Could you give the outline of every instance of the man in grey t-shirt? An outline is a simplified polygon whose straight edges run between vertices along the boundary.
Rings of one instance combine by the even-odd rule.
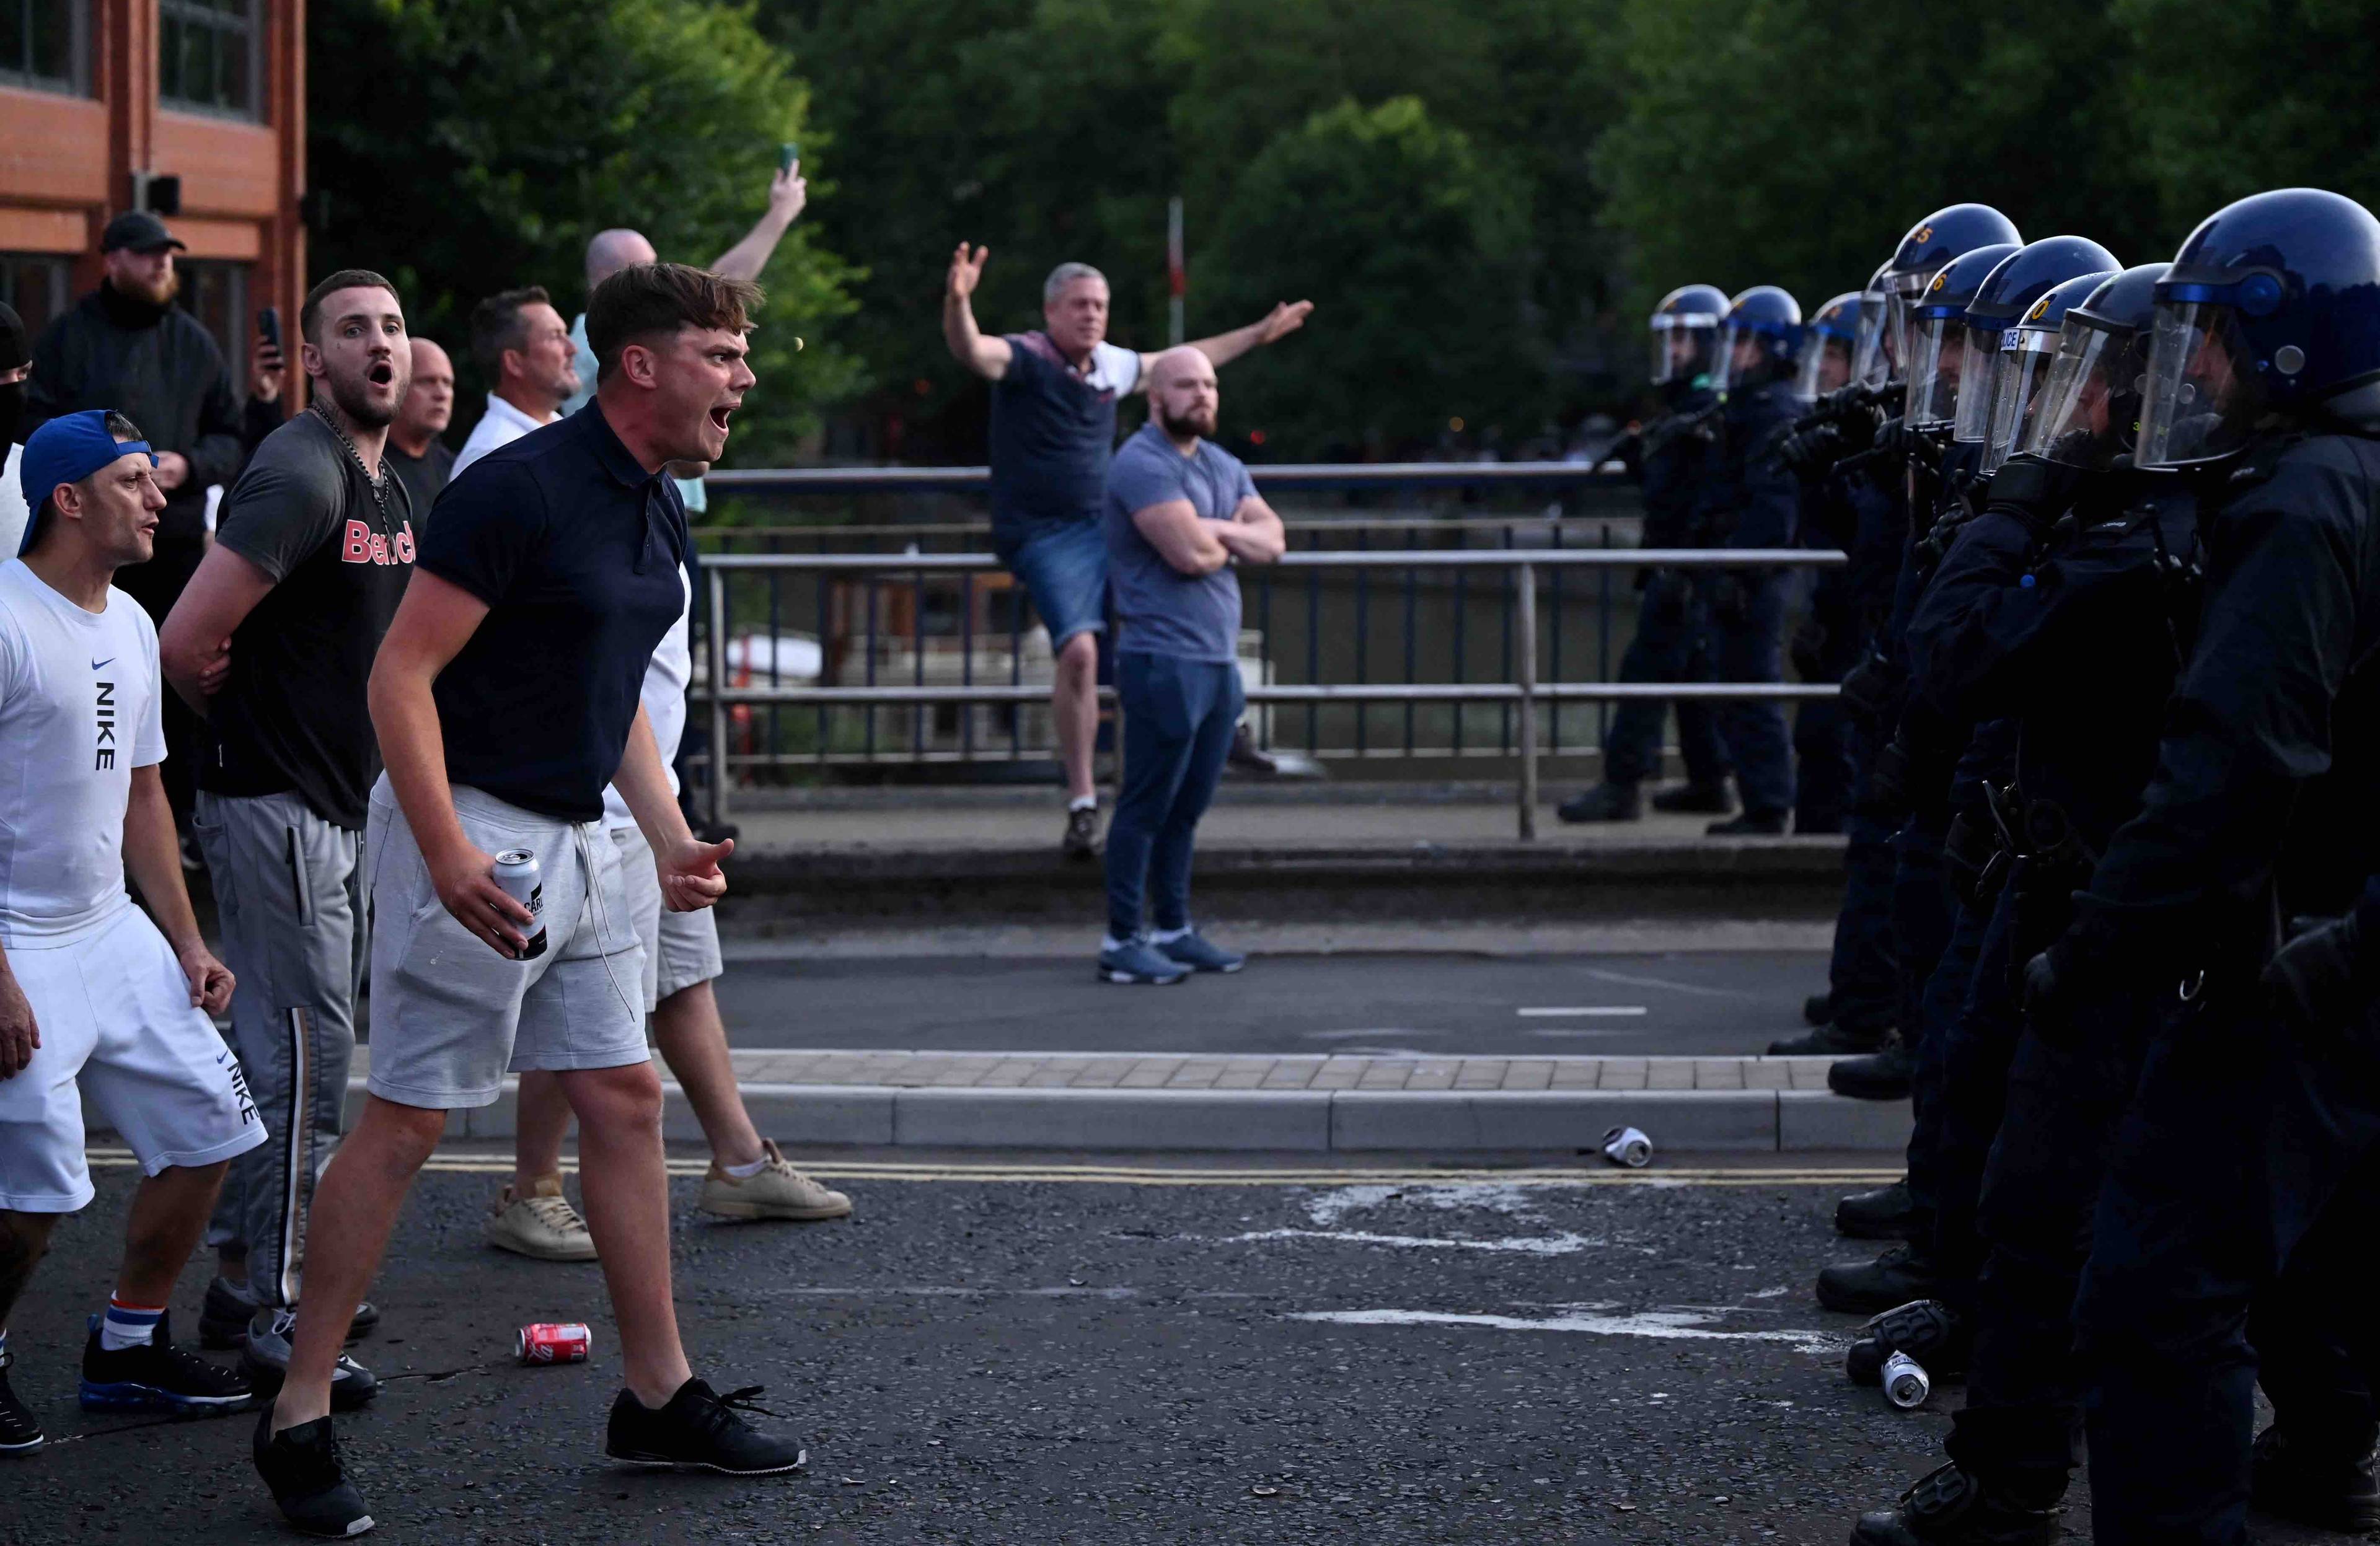
[[[1191,971],[1236,972],[1245,960],[1202,938],[1188,917],[1189,879],[1195,831],[1220,776],[1244,700],[1235,662],[1242,598],[1231,564],[1272,562],[1286,550],[1283,524],[1255,489],[1244,464],[1206,439],[1216,431],[1219,393],[1213,362],[1195,346],[1183,346],[1157,356],[1149,370],[1150,422],[1117,450],[1107,471],[1102,525],[1117,623],[1116,685],[1123,715],[1123,784],[1105,852],[1110,924],[1098,959],[1100,979],[1120,984],[1177,983]],[[1144,892],[1155,930],[1143,929]]]

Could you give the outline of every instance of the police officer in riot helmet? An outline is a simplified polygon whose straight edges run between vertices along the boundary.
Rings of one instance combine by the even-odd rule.
[[[1709,540],[1716,546],[1771,550],[1791,546],[1799,527],[1800,483],[1779,458],[1779,446],[1803,407],[1795,392],[1803,324],[1799,304],[1781,288],[1760,284],[1734,296],[1719,332],[1715,385],[1720,395],[1720,481],[1707,513]],[[1721,679],[1732,682],[1781,682],[1787,575],[1771,569],[1718,572],[1703,581],[1713,659]],[[1732,701],[1718,707],[1717,719],[1743,805],[1741,816],[1711,825],[1712,835],[1775,835],[1786,831],[1793,805],[1793,770],[1783,707],[1777,702]]]
[[[1793,748],[1797,763],[1793,826],[1798,834],[1843,832],[1853,776],[1853,749],[1850,721],[1839,698],[1799,702],[1793,714]],[[1789,643],[1788,657],[1798,677],[1805,682],[1834,682],[1855,658],[1857,610],[1846,572],[1828,569],[1814,575],[1802,622]],[[1831,298],[1812,316],[1804,330],[1795,393],[1807,405],[1852,388],[1862,334],[1863,295],[1852,291]],[[1847,549],[1852,543],[1856,514],[1830,486],[1831,465],[1797,464],[1780,441],[1780,455],[1803,479],[1800,540],[1805,548]]]
[[[1640,433],[1636,456],[1645,509],[1642,546],[1651,549],[1696,546],[1695,513],[1706,502],[1717,470],[1718,428],[1712,380],[1727,296],[1715,286],[1690,284],[1666,295],[1650,316],[1651,380],[1666,411]],[[1710,679],[1708,644],[1697,623],[1698,601],[1685,574],[1673,570],[1638,571],[1639,609],[1636,632],[1622,657],[1619,679],[1624,682],[1681,682]],[[1644,809],[1640,783],[1658,776],[1668,705],[1658,699],[1630,699],[1620,704],[1606,724],[1602,782],[1560,803],[1557,815],[1567,823],[1636,820]],[[1689,779],[1684,788],[1653,796],[1659,810],[1725,794],[1726,760],[1710,707],[1681,700],[1676,705],[1680,752]]]
[[[2095,1524],[2101,1542],[2240,1542],[2249,1501],[2300,1518],[2369,1528],[2380,1520],[2370,1453],[2380,1426],[2370,1369],[2341,1367],[2366,1340],[2380,1115],[2368,1005],[2339,1005],[2291,1033],[2272,1020],[2259,986],[2283,915],[2344,908],[2353,894],[2313,859],[2368,855],[2374,652],[2380,645],[2380,221],[2348,198],[2296,187],[2240,199],[2200,223],[2159,284],[2135,456],[2141,465],[2204,474],[2205,598],[2197,642],[2168,710],[2155,778],[2077,895],[2074,924],[2025,971],[2035,1029],[2080,1044],[2094,1036],[2108,996],[2126,990],[2163,993],[2180,1009],[2154,1044],[2116,1138],[2077,1310],[2078,1347],[2095,1392],[2087,1412]],[[2362,791],[2327,823],[2307,817],[2327,774]],[[2260,1372],[2276,1420],[2247,1453]]]

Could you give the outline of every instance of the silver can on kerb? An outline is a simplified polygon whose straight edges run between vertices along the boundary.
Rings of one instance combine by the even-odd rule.
[[[513,849],[495,855],[494,878],[506,894],[531,914],[527,941],[518,959],[534,959],[543,954],[549,945],[542,914],[541,870],[536,852],[526,849]]]
[[[1886,1362],[1881,1372],[1882,1386],[1888,1399],[1896,1407],[1905,1410],[1916,1408],[1924,1404],[1930,1394],[1930,1379],[1925,1370],[1906,1353],[1896,1351]]]
[[[1653,1151],[1649,1138],[1639,1129],[1632,1127],[1614,1127],[1604,1135],[1601,1145],[1601,1153],[1613,1163],[1630,1168],[1641,1168],[1649,1165]]]

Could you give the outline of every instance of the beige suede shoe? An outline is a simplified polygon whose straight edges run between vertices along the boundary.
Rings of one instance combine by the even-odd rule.
[[[812,1179],[786,1161],[774,1141],[763,1140],[766,1166],[757,1175],[742,1179],[728,1176],[714,1158],[704,1181],[697,1207],[702,1212],[722,1218],[818,1221],[844,1216],[853,1211],[850,1198]]]
[[[539,1260],[565,1262],[596,1261],[597,1250],[585,1221],[565,1197],[559,1177],[541,1178],[530,1197],[519,1197],[508,1184],[495,1200],[483,1222],[483,1237],[493,1246]]]

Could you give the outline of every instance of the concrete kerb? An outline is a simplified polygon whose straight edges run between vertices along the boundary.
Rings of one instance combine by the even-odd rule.
[[[1908,1104],[1852,1101],[1815,1090],[1265,1091],[965,1088],[747,1083],[743,1094],[759,1129],[791,1143],[955,1148],[1234,1152],[1592,1150],[1612,1126],[1635,1126],[1650,1135],[1658,1152],[1897,1152],[1905,1148],[1912,1125]],[[515,1131],[513,1084],[494,1105],[455,1114],[449,1136],[478,1140],[511,1138]],[[698,1140],[701,1134],[679,1086],[665,1081],[665,1131],[672,1140]],[[351,1119],[363,1097],[360,1079],[348,1091]]]

